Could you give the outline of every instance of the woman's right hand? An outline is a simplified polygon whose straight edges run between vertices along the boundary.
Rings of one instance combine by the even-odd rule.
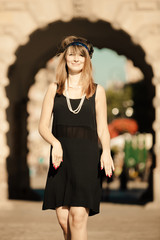
[[[63,152],[61,144],[58,140],[54,142],[52,150],[52,163],[54,168],[57,169],[60,165],[62,161],[63,163]]]

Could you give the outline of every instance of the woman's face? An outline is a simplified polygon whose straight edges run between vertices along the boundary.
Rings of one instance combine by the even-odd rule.
[[[80,73],[82,70],[84,66],[85,61],[85,57],[79,52],[74,52],[69,46],[66,56],[66,61],[69,73]]]

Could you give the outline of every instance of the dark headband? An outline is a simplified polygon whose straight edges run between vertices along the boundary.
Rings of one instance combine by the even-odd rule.
[[[78,45],[79,47],[79,45],[85,47],[88,51],[90,55],[89,47],[88,49],[87,45],[85,45],[85,44],[81,42],[75,41],[76,42],[72,42],[65,47],[65,49],[69,47],[70,46]]]

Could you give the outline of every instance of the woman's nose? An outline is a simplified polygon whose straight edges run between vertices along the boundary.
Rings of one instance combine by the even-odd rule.
[[[74,61],[79,61],[79,57],[76,53],[74,56]]]

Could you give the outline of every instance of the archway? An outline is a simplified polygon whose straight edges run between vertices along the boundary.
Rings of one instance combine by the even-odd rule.
[[[145,87],[146,87],[145,92],[148,106],[153,113],[152,100],[154,96],[154,88],[151,82],[153,75],[152,68],[145,60],[145,54],[142,48],[138,45],[134,44],[130,36],[122,30],[116,30],[108,23],[103,21],[91,22],[86,19],[73,19],[69,22],[58,21],[50,24],[46,27],[42,29],[39,29],[30,35],[29,42],[24,46],[20,46],[15,53],[17,58],[16,62],[9,68],[8,75],[11,84],[6,89],[7,95],[10,100],[10,105],[7,111],[7,118],[10,124],[10,130],[7,135],[8,140],[8,144],[10,148],[10,155],[7,160],[9,191],[9,198],[14,199],[38,199],[30,189],[29,176],[29,171],[26,160],[27,151],[27,137],[26,120],[28,115],[26,108],[28,91],[30,87],[34,82],[34,77],[39,69],[45,66],[46,62],[56,54],[58,45],[64,36],[71,35],[77,35],[85,37],[91,41],[93,45],[99,48],[109,48],[115,50],[118,54],[122,54],[133,61],[135,66],[140,68],[144,75]],[[153,114],[151,113],[148,129],[152,131]]]

